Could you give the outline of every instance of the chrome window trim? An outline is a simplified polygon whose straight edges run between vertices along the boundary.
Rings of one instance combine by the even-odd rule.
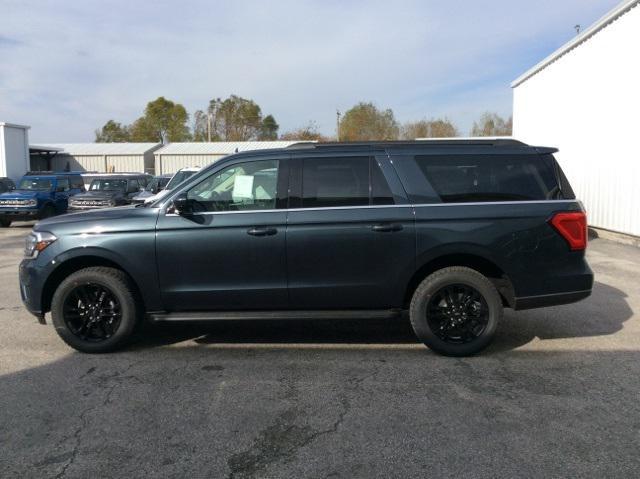
[[[372,205],[350,206],[322,207],[308,208],[264,209],[233,211],[203,212],[197,213],[198,216],[203,215],[237,214],[256,213],[290,212],[309,211],[340,210],[365,209],[402,208],[431,207],[462,206],[503,205],[536,204],[565,203],[579,203],[579,200],[573,199],[558,199],[554,200],[540,200],[518,201],[488,202],[444,203],[399,204],[389,205]],[[165,216],[182,216],[175,213],[169,213],[165,211]]]

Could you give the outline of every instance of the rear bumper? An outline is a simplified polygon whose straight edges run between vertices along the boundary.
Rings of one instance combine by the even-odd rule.
[[[521,310],[560,305],[574,303],[591,296],[592,289],[587,290],[566,292],[542,295],[515,298],[515,310]]]

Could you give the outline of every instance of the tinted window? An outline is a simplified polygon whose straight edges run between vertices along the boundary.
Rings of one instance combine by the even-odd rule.
[[[369,157],[351,157],[349,158],[338,158],[304,159],[303,164],[302,195],[302,207],[360,206],[369,204]]]
[[[20,182],[17,189],[24,190],[28,190],[47,191],[51,190],[52,186],[52,180],[48,179],[28,178],[23,178]]]
[[[372,157],[371,162],[371,168],[370,172],[371,178],[371,204],[376,205],[394,204],[393,195],[385,178],[376,160]]]
[[[94,191],[116,191],[118,190],[123,191],[126,190],[127,180],[119,179],[97,179],[92,181],[89,190]]]
[[[196,171],[190,171],[182,170],[175,173],[175,174],[167,184],[166,189],[171,190],[187,179],[191,176],[198,172]]]
[[[415,159],[420,171],[435,190],[443,202],[471,202],[545,200],[555,198],[558,193],[557,182],[553,163],[547,159],[532,155],[520,157],[496,156],[469,156],[452,157],[416,156]]]
[[[58,178],[57,183],[57,191],[68,191],[69,189],[69,180],[65,178]]]
[[[274,209],[276,205],[278,168],[279,164],[278,160],[262,160],[235,164],[209,176],[188,191],[187,196],[192,202],[195,211],[232,211]]]
[[[129,179],[127,192],[129,193],[136,192],[140,190],[140,186],[139,181],[138,179],[132,179],[134,180],[130,180]]]
[[[70,177],[70,187],[73,189],[80,189],[84,188],[84,184],[81,177],[77,176],[73,177]]]

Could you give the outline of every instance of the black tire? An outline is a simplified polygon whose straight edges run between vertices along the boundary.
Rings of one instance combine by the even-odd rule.
[[[40,213],[39,215],[39,219],[42,220],[50,217],[55,216],[56,212],[54,207],[53,206],[49,204],[50,205],[46,205]]]
[[[476,354],[488,346],[495,335],[496,329],[503,315],[503,307],[500,295],[490,280],[475,270],[466,267],[454,266],[436,271],[423,280],[414,293],[410,305],[410,320],[416,336],[427,346],[434,351],[447,356],[466,356]]]
[[[63,280],[53,295],[51,308],[52,318],[56,331],[63,341],[76,350],[87,353],[107,353],[121,348],[127,343],[138,323],[142,313],[134,286],[126,274],[118,269],[103,267],[90,267],[75,272]],[[109,299],[104,307],[94,306],[103,300],[97,296],[99,291],[106,291]],[[116,318],[103,319],[108,315],[119,316]],[[87,298],[85,307],[81,298]],[[78,291],[85,291],[81,295]],[[73,310],[76,303],[77,309]],[[96,309],[92,310],[92,304]],[[91,314],[95,315],[88,319]]]
[[[12,222],[10,219],[6,218],[0,218],[0,227],[1,227],[5,228],[10,226]]]

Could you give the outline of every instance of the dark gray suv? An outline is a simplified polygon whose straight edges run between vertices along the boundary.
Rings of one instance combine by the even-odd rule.
[[[236,319],[397,318],[407,310],[417,337],[435,351],[449,355],[469,355],[484,349],[492,339],[505,308],[522,309],[574,302],[590,295],[594,278],[585,258],[587,227],[585,212],[549,148],[532,147],[513,140],[432,141],[348,144],[319,144],[289,149],[255,151],[232,155],[202,170],[162,199],[150,205],[106,209],[45,220],[36,225],[27,240],[25,257],[20,267],[20,288],[25,306],[42,321],[49,310],[57,332],[71,346],[83,352],[107,352],[123,346],[139,321],[199,321]]]

